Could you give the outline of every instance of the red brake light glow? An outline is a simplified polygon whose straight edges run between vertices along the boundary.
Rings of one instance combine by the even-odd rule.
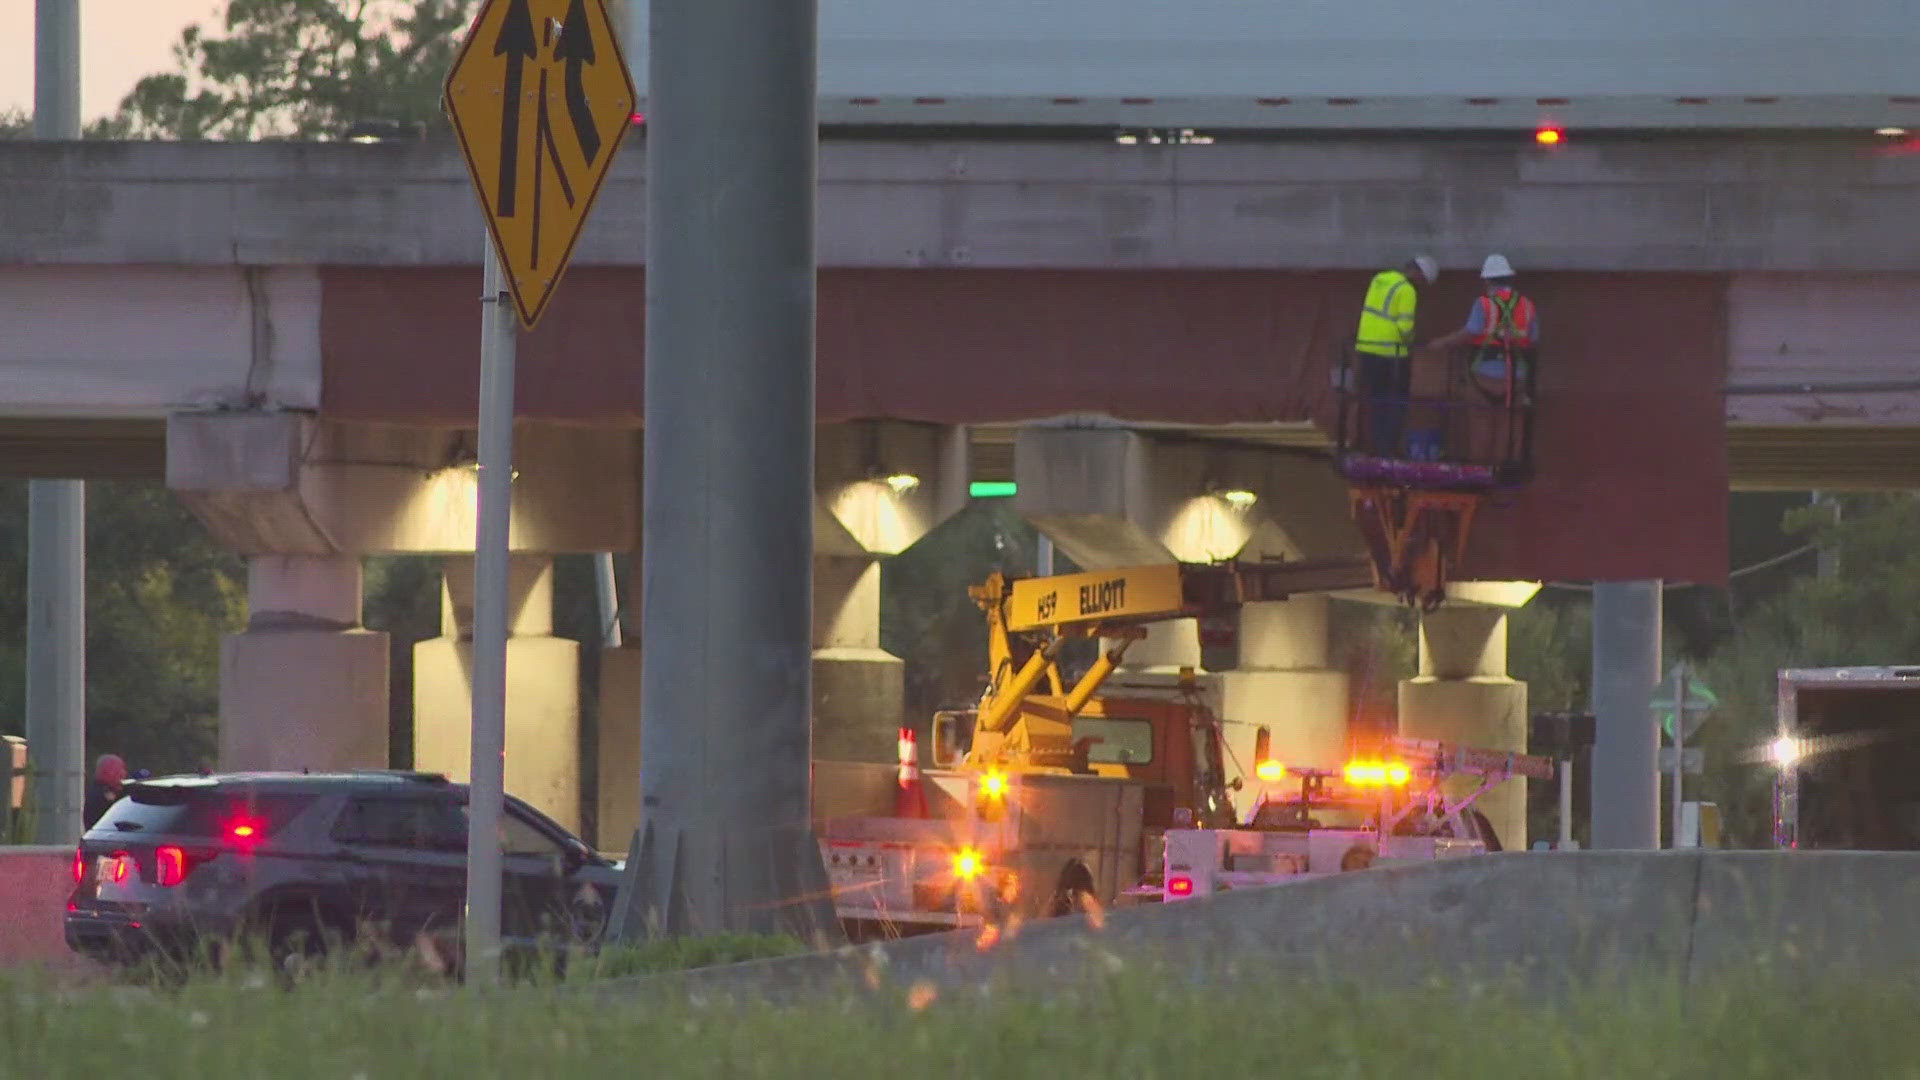
[[[255,820],[242,818],[230,823],[227,828],[227,834],[229,838],[235,841],[246,843],[256,842],[262,837],[263,831],[259,823]]]
[[[118,884],[124,883],[133,871],[136,865],[134,857],[125,851],[114,853],[107,871],[107,876],[113,883]]]
[[[1561,144],[1564,139],[1564,132],[1560,127],[1544,126],[1537,129],[1535,134],[1536,143],[1543,146],[1555,146]]]
[[[86,859],[83,851],[77,849],[72,862],[71,871],[73,879],[76,884],[80,883],[84,880],[86,871]]]
[[[155,853],[156,877],[157,883],[164,888],[180,885],[187,873],[187,862],[184,850],[178,846],[166,845],[158,848]]]
[[[1169,879],[1167,883],[1168,891],[1172,896],[1183,897],[1194,895],[1194,881],[1189,877],[1177,876]]]

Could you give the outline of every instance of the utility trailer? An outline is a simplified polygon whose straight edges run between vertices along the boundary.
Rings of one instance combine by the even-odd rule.
[[[1159,884],[1144,883],[1129,893],[1173,903],[1236,889],[1264,887],[1295,879],[1403,863],[1463,857],[1501,850],[1500,841],[1486,818],[1472,804],[1491,788],[1515,777],[1552,779],[1556,768],[1550,758],[1398,737],[1390,740],[1388,758],[1350,762],[1343,771],[1291,770],[1301,783],[1299,796],[1257,805],[1244,829],[1174,829],[1166,833],[1163,874]],[[1460,777],[1473,777],[1473,786],[1460,794],[1447,795],[1445,783]]]
[[[1765,750],[1775,772],[1774,845],[1783,848],[1878,850],[1920,850],[1920,665],[1780,670],[1778,674],[1777,736]]]

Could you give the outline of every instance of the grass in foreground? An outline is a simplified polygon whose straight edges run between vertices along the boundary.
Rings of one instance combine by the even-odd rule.
[[[1693,994],[1683,1007],[1669,985],[1549,1005],[1500,991],[1437,986],[1418,991],[1366,992],[1302,988],[1281,977],[1231,991],[1190,989],[1163,972],[1124,970],[1095,988],[935,994],[929,987],[884,987],[876,996],[830,995],[788,1006],[649,999],[612,1002],[550,986],[487,994],[362,972],[321,971],[286,993],[256,973],[201,979],[174,990],[120,987],[65,992],[20,981],[0,982],[0,1077],[265,1077],[340,1080],[427,1077],[830,1077],[874,1075],[945,1077],[1190,1077],[1216,1075],[1371,1077],[1718,1077],[1920,1076],[1920,1034],[1909,993],[1867,986],[1779,990],[1758,977]]]

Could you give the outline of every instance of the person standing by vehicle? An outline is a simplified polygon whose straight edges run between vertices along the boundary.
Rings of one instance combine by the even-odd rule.
[[[1414,329],[1418,295],[1415,279],[1428,286],[1437,280],[1438,264],[1431,256],[1421,255],[1409,259],[1403,266],[1376,274],[1369,284],[1354,341],[1367,444],[1373,453],[1388,457],[1401,454],[1402,433],[1411,386],[1411,357],[1415,346]]]
[[[83,818],[84,828],[89,829],[103,817],[110,806],[121,797],[128,773],[124,760],[116,754],[108,753],[100,756],[96,762],[93,781],[88,790],[84,801]]]

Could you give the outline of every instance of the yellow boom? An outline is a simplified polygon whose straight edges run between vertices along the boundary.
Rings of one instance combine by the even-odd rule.
[[[1072,719],[1083,711],[1121,661],[1129,644],[1145,635],[1144,624],[1178,618],[1220,614],[1247,602],[1285,599],[1294,593],[1368,587],[1372,580],[1365,560],[1332,561],[1193,564],[1171,563],[1013,580],[997,573],[968,592],[988,618],[990,679],[978,708],[968,766],[996,765],[1029,771],[1067,769],[1077,753],[1071,741]],[[1065,690],[1057,662],[1061,646],[1068,640],[1095,637],[1114,641],[1069,691]],[[1035,694],[1044,678],[1051,694]]]

